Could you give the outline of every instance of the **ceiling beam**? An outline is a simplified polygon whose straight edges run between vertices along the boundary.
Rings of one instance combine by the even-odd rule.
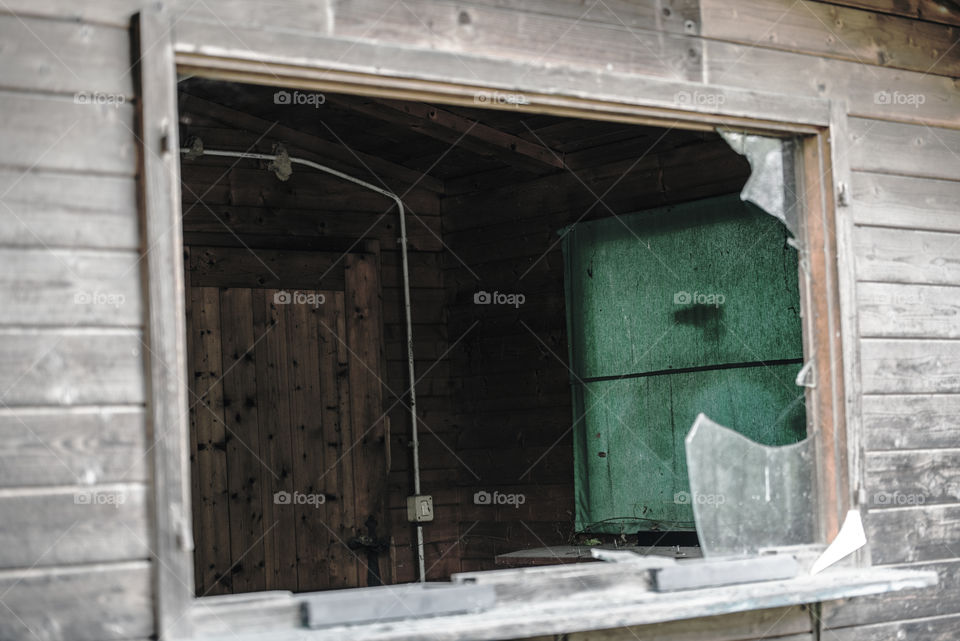
[[[265,137],[270,140],[281,140],[295,147],[312,152],[322,157],[318,162],[326,161],[341,170],[348,168],[359,177],[376,184],[379,178],[397,193],[404,193],[413,185],[437,193],[443,193],[443,181],[439,179],[385,160],[380,157],[348,148],[343,145],[243,112],[187,94],[181,94],[180,112],[193,112],[207,116],[225,125],[258,133],[269,132]],[[375,175],[369,176],[370,171]]]
[[[543,145],[497,129],[471,118],[425,103],[405,102],[382,99],[366,101],[336,99],[337,106],[409,128],[419,133],[461,148],[484,157],[495,159],[517,168],[540,174],[551,172],[564,168],[563,155]]]

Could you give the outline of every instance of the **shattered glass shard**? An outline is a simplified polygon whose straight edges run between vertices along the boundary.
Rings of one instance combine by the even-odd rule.
[[[732,430],[717,424],[701,413],[685,440],[691,504],[704,557],[753,555],[766,548],[815,543],[816,524],[813,440],[809,438],[794,444],[777,447],[761,445]]]

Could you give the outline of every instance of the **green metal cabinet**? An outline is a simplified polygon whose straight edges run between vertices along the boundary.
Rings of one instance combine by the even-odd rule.
[[[642,530],[693,530],[692,501],[710,499],[689,496],[683,441],[699,411],[764,445],[781,445],[799,441],[806,435],[804,393],[794,382],[802,363],[802,352],[797,253],[788,243],[788,231],[777,219],[732,195],[578,224],[562,230],[575,442],[576,524],[578,531],[618,533]]]

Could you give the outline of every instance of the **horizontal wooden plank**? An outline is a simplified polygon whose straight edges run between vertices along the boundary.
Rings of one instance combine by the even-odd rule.
[[[273,250],[223,247],[192,247],[190,255],[191,287],[234,287],[281,288],[311,290],[339,290],[344,288],[344,259],[347,254],[326,252]]]
[[[857,279],[861,281],[873,281],[893,283],[911,283],[933,285],[960,285],[960,262],[955,258],[960,247],[960,234],[952,233],[917,231],[906,233],[902,230],[871,227],[860,227],[855,230],[854,244]]]
[[[956,637],[956,632],[960,627],[960,616],[951,615],[938,617],[854,627],[832,630],[824,636],[834,641],[887,641],[891,639],[921,639],[925,641],[953,641]]]
[[[325,32],[329,23],[328,5],[326,0],[307,0],[259,3],[254,3],[247,0],[210,0],[200,3],[189,0],[171,0],[172,10],[176,21],[187,19],[202,22],[228,25],[243,24],[291,29],[301,29],[317,33]],[[124,27],[129,25],[130,16],[143,7],[149,5],[149,0],[100,0],[96,3],[76,5],[65,5],[57,0],[40,0],[36,2],[12,0],[3,8],[21,15],[30,15],[61,18],[73,21],[92,22]]]
[[[184,233],[223,233],[240,235],[289,235],[298,237],[358,239],[379,239],[385,246],[394,247],[399,236],[399,220],[397,214],[384,208],[376,212],[302,210],[283,206],[255,207],[212,204],[205,199],[206,205],[191,206],[185,202],[183,225]],[[422,216],[413,214],[407,216],[408,247],[415,251],[439,251],[443,249],[439,216]],[[298,205],[307,206],[301,200]]]
[[[960,287],[928,286],[910,284],[858,283],[857,288],[857,303],[861,337],[948,338],[960,338]]]
[[[952,560],[960,558],[960,505],[934,505],[893,509],[871,510],[866,514],[865,523],[873,564],[885,564],[908,563],[939,560]]]
[[[684,0],[666,0],[662,2],[653,2],[649,0],[608,0],[592,5],[585,5],[579,0],[468,0],[456,3],[460,6],[485,6],[498,7],[516,12],[518,19],[533,19],[541,13],[586,21],[646,28],[656,25],[658,30],[680,33],[689,33],[689,27],[684,27],[685,20],[697,20],[698,16],[695,4]]]
[[[960,76],[960,54],[952,47],[957,37],[957,30],[948,26],[856,9],[834,6],[817,1],[767,0],[739,0],[735,4],[718,0],[700,0],[702,26],[700,32],[703,37],[760,47],[847,60],[864,64],[893,67],[946,76]]]
[[[140,254],[134,251],[108,252],[92,250],[44,249],[0,249],[0,264],[7,266],[0,274],[0,297],[5,303],[0,309],[0,324],[44,326],[86,325],[138,327],[142,324]]]
[[[935,122],[932,118],[926,124],[914,125],[853,117],[849,119],[848,126],[850,137],[848,148],[851,169],[919,177],[957,180],[960,176],[960,131],[934,127]],[[935,96],[927,96],[925,100],[939,103],[943,100]],[[960,105],[955,103],[951,108],[956,114],[960,113]],[[953,96],[960,101],[960,93],[954,91]],[[960,126],[960,114],[957,120],[954,124]],[[923,110],[922,106],[914,110],[919,112]]]
[[[520,21],[517,11],[482,5],[466,6],[423,0],[407,0],[402,7],[387,2],[338,4],[337,9],[335,35],[345,38],[359,38],[437,50],[481,52],[485,55],[570,66],[596,65],[601,59],[611,71],[630,72],[681,80],[700,80],[700,43],[684,36],[660,33],[642,26],[629,28],[621,24],[603,24],[547,13],[526,16]],[[464,61],[469,70],[470,62]]]
[[[0,638],[18,641],[98,641],[147,637],[153,633],[153,613],[151,569],[147,561],[76,566],[63,568],[0,572],[0,593],[3,597],[5,615],[0,618]]]
[[[873,225],[909,229],[960,232],[960,209],[957,205],[960,200],[960,182],[865,172],[853,172],[851,182],[852,209],[855,223],[862,225]]]
[[[31,405],[63,405],[109,403],[144,403],[143,345],[140,332],[129,330],[24,330],[0,329],[0,361],[5,364],[0,370],[0,402],[8,406]]]
[[[108,408],[84,407],[65,409],[35,408],[0,409],[0,487],[44,485],[71,485],[121,481],[142,482],[147,479],[147,450],[144,413],[141,407],[116,407]]]
[[[745,641],[753,639],[765,639],[771,641],[813,641],[810,615],[806,607],[795,606],[790,608],[778,608],[650,625],[585,632],[564,635],[565,641],[632,641],[652,639],[659,641],[699,641],[706,639],[713,641]]]
[[[128,560],[146,558],[150,553],[146,496],[147,489],[145,485],[118,484],[64,487],[0,490],[0,513],[4,526],[0,531],[0,568],[39,567],[66,564]]]
[[[482,102],[496,109],[517,109],[517,99],[529,105],[530,110],[543,109],[553,113],[569,113],[569,108],[601,97],[609,103],[597,106],[616,120],[637,122],[637,118],[669,110],[669,118],[680,121],[707,121],[734,126],[738,118],[765,118],[803,124],[826,124],[829,120],[829,104],[825,99],[797,94],[786,96],[757,82],[752,88],[725,88],[723,103],[702,101],[694,95],[705,88],[701,83],[651,77],[642,70],[632,73],[606,69],[604,55],[591,64],[584,56],[584,48],[578,49],[577,67],[569,64],[547,64],[540,58],[524,61],[508,52],[500,57],[457,50],[455,57],[457,64],[450,64],[451,52],[352,39],[319,39],[290,34],[279,48],[274,35],[253,29],[214,30],[186,21],[178,25],[175,47],[184,66],[252,67],[248,61],[255,60],[258,74],[294,73],[316,89],[335,88],[332,72],[350,71],[355,93],[403,98],[415,84],[421,91],[429,83],[429,89],[443,95],[437,102],[473,107]],[[494,89],[507,96],[502,102]],[[462,84],[464,88],[451,88],[450,83]],[[485,91],[470,90],[466,87],[483,87]]]
[[[442,181],[388,161],[380,157],[353,150],[340,144],[230,108],[220,104],[184,94],[180,98],[180,109],[189,112],[196,112],[213,119],[228,127],[256,132],[269,132],[269,136],[281,138],[288,144],[310,152],[308,154],[294,153],[290,155],[307,155],[308,159],[327,165],[335,163],[341,171],[350,167],[349,173],[360,173],[360,177],[377,185],[388,184],[400,195],[417,187],[437,192],[442,192]],[[212,38],[216,30],[210,32],[210,25],[193,25],[209,32]],[[177,30],[178,34],[195,23],[185,22]],[[227,29],[228,34],[235,34],[235,30]],[[274,48],[279,40],[272,38]],[[246,149],[231,147],[238,151]],[[298,172],[302,168],[297,168],[293,171]],[[213,144],[207,148],[215,148]]]
[[[938,0],[826,0],[832,4],[857,7],[880,13],[884,13],[940,23],[960,26],[960,10]]]
[[[850,114],[861,117],[926,124],[933,126],[960,127],[960,98],[951,78],[885,67],[866,67],[858,63],[711,40],[704,42],[704,59],[709,85],[701,89],[702,101],[716,101],[726,94],[725,88],[734,87],[775,92],[789,96],[847,99]],[[900,149],[901,160],[910,158]],[[851,133],[857,131],[852,120]],[[853,144],[851,153],[859,153]]]
[[[957,418],[960,414],[960,395],[865,395],[862,401],[862,422],[864,433],[864,445],[867,450],[923,449],[932,448],[960,448],[960,432],[957,428]]]
[[[937,587],[827,602],[822,605],[820,618],[825,628],[836,628],[908,619],[955,614],[960,604],[960,561],[948,561],[902,566],[906,569],[933,570],[938,573],[939,581]],[[824,633],[825,638],[831,638],[832,633]]]
[[[0,39],[4,44],[0,51],[0,84],[2,88],[75,94],[93,101],[127,101],[133,96],[132,74],[130,74],[130,38],[128,29],[0,14]]]
[[[909,506],[960,503],[960,449],[941,450],[866,452],[863,464],[868,506],[879,509]]]
[[[136,184],[133,177],[95,176],[33,170],[27,171],[0,168],[0,193],[4,194],[0,207],[0,245],[54,247],[133,249],[139,248],[137,220]]]
[[[865,394],[942,393],[960,393],[960,341],[948,340],[922,340],[862,339],[861,347],[863,390]]]
[[[131,104],[112,105],[93,102],[82,104],[71,98],[57,96],[13,93],[0,91],[0,112],[4,113],[4,143],[0,148],[0,165],[7,167],[52,169],[88,173],[107,173],[133,176],[136,170],[136,152],[134,130],[134,110]]]

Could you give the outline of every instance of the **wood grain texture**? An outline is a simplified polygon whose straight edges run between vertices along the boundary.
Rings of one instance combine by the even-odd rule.
[[[137,224],[136,183],[131,177],[95,176],[33,170],[0,169],[0,193],[4,194],[0,206],[0,244],[11,246],[134,249],[139,247]]]
[[[0,311],[0,325],[69,326],[85,325],[139,328],[143,323],[139,277],[139,252],[108,252],[37,248],[33,249],[0,249],[0,263],[10,266],[0,274],[0,296],[5,302]]]
[[[917,231],[906,233],[902,230],[873,227],[861,227],[856,232],[854,240],[856,255],[857,280],[891,283],[908,283],[920,285],[960,285],[960,262],[955,259],[960,246],[960,234],[952,233]]]
[[[89,407],[66,409],[40,408],[0,409],[0,487],[15,487],[45,485],[76,485],[85,483],[142,482],[147,480],[147,457],[145,439],[145,423],[142,407]]]
[[[935,505],[931,506],[870,510],[864,521],[873,564],[911,563],[940,560],[952,560],[960,558],[960,505]]]
[[[960,616],[951,615],[941,617],[923,618],[914,620],[832,630],[828,633],[830,638],[836,641],[885,641],[889,639],[922,639],[926,641],[950,641],[956,637],[956,631],[960,625]]]
[[[960,182],[949,180],[939,180],[870,172],[853,172],[851,186],[854,219],[857,224],[934,231],[960,232],[960,213],[956,205],[960,200]]]
[[[925,286],[910,284],[859,283],[857,287],[857,303],[859,314],[861,337],[928,338],[955,339],[960,337],[960,287]]]
[[[351,524],[357,535],[375,536],[371,528],[376,528],[375,538],[389,538],[389,529],[386,507],[387,449],[388,445],[386,427],[382,413],[383,375],[381,294],[376,256],[364,254],[352,254],[346,257],[345,272],[346,288],[344,302],[346,317],[346,343],[349,354],[348,361],[351,427],[349,439],[345,436],[344,446],[353,448],[353,461],[355,516],[356,522]],[[384,583],[390,583],[390,563],[388,559],[375,568]],[[365,578],[359,585],[370,585]],[[366,567],[366,558],[360,562]]]
[[[884,13],[952,25],[960,26],[960,12],[957,8],[939,0],[904,0],[900,1],[888,0],[828,0],[831,4],[864,8],[879,13]]]
[[[259,338],[252,353],[256,365],[259,454],[263,464],[273,473],[263,475],[261,493],[266,589],[286,589],[297,584],[296,545],[296,523],[292,500],[289,505],[277,501],[277,494],[283,492],[290,494],[294,492],[293,433],[290,417],[290,378],[291,360],[302,346],[286,341],[285,318],[293,305],[278,304],[276,297],[281,290],[260,289],[252,291],[253,321],[253,335]]]
[[[851,118],[849,124],[850,138],[849,151],[851,168],[858,171],[871,171],[908,176],[953,180],[960,178],[960,131],[934,127],[935,119],[926,119],[927,123],[923,125],[906,124],[861,118]],[[943,102],[942,96],[923,94],[928,102],[939,104]],[[919,112],[923,110],[922,106],[914,110]],[[904,88],[903,94],[912,90]],[[954,105],[953,111],[960,113]]]
[[[7,115],[5,122],[5,143],[0,149],[0,165],[5,167],[50,169],[90,173],[103,173],[129,176],[134,174],[136,167],[134,124],[134,109],[130,103],[115,105],[90,103],[80,104],[70,97],[23,94],[0,91],[0,111]]]
[[[405,8],[387,3],[343,3],[338,5],[335,30],[337,36],[375,39],[382,42],[450,51],[480,51],[490,56],[498,56],[538,63],[583,66],[585,61],[602,59],[613,70],[624,72],[642,72],[651,76],[687,80],[701,80],[700,47],[696,40],[666,33],[658,33],[644,26],[626,27],[621,23],[603,24],[547,13],[534,16],[479,4],[467,7],[453,4],[411,0]]]
[[[143,403],[145,394],[141,355],[143,347],[140,332],[131,330],[24,330],[0,329],[0,359],[8,365],[0,370],[0,400],[7,406],[30,405],[63,405],[107,403]]]
[[[193,392],[190,401],[193,432],[191,439],[196,449],[194,471],[196,487],[192,501],[194,505],[195,558],[198,562],[196,581],[198,594],[220,594],[228,591],[231,586],[230,578],[224,571],[231,566],[231,541],[226,524],[230,523],[226,448],[227,434],[225,429],[222,378],[224,369],[222,365],[220,304],[219,291],[214,288],[191,287],[191,324],[192,348],[190,373]]]
[[[864,445],[866,449],[875,451],[905,449],[960,448],[960,433],[957,429],[957,418],[960,414],[960,396],[948,395],[885,395],[881,396],[867,395],[863,400]]]
[[[133,79],[130,70],[130,39],[127,29],[71,22],[46,20],[0,14],[0,38],[5,43],[0,52],[0,88],[73,94],[85,94],[95,100],[110,98],[124,100],[133,97]]]
[[[712,0],[701,0],[700,5],[702,20],[701,35],[708,38],[741,43],[746,45],[802,53],[822,57],[843,59],[866,65],[887,66],[953,77],[960,73],[960,55],[953,46],[958,36],[958,30],[952,27],[813,1],[791,2],[784,0],[765,2],[757,0],[739,0],[733,4]]]
[[[335,458],[326,456],[329,442],[337,442],[335,429],[338,416],[330,410],[334,403],[324,403],[326,387],[336,387],[336,376],[326,374],[336,369],[336,354],[321,349],[319,318],[333,319],[334,291],[315,292],[324,296],[324,305],[316,308],[305,305],[292,305],[282,317],[285,341],[291,350],[289,373],[289,422],[292,445],[291,479],[293,488],[302,494],[325,497],[322,504],[301,504],[292,506],[296,527],[295,559],[296,585],[299,591],[312,591],[327,588],[330,583],[330,567],[327,550],[331,542],[330,514],[340,508],[340,502],[327,503],[327,497],[336,498],[326,473],[328,465],[336,465]]]
[[[147,489],[143,484],[89,485],[58,488],[37,488],[10,490],[0,490],[0,511],[4,525],[0,532],[0,568],[44,567],[53,565],[115,561],[146,558],[150,554],[146,499]]]
[[[916,450],[905,452],[868,452],[864,459],[864,475],[869,507],[881,509],[888,507],[960,503],[960,449],[941,450]]]
[[[52,641],[98,641],[145,638],[153,633],[152,588],[150,564],[146,561],[87,565],[71,567],[4,572],[0,577],[0,593],[4,594],[5,615],[0,618],[0,637],[13,640]]]
[[[178,195],[180,182],[176,111],[177,78],[170,33],[170,16],[163,5],[153,5],[136,15],[131,25],[133,68],[137,98],[136,129],[140,226],[144,255],[140,272],[146,308],[145,352],[141,359],[146,371],[148,433],[152,455],[153,504],[151,550],[157,561],[155,567],[155,622],[157,636],[184,636],[193,580],[193,540],[190,497],[189,430],[185,293],[181,220]]]
[[[942,340],[863,339],[861,344],[864,394],[904,394],[951,393],[960,392],[960,341]]]
[[[265,590],[265,554],[263,540],[264,530],[274,524],[264,524],[262,499],[265,477],[277,474],[263,460],[260,450],[256,365],[252,355],[256,341],[263,337],[254,335],[252,289],[234,288],[220,290],[220,310],[223,374],[222,378],[229,502],[229,530],[231,554],[230,583],[234,592]]]
[[[938,586],[931,588],[827,602],[822,605],[821,617],[824,627],[828,629],[893,621],[900,619],[915,619],[953,614],[956,608],[957,599],[960,595],[960,561],[946,561],[902,566],[913,569],[928,569],[937,571],[939,579]],[[832,633],[824,632],[823,636],[830,637]]]
[[[192,96],[186,95],[181,97],[180,106],[182,110],[199,112],[228,126],[243,129],[257,131],[269,131],[273,137],[283,137],[289,144],[312,153],[319,155],[318,161],[328,165],[332,159],[342,164],[341,169],[352,167],[356,171],[362,171],[364,179],[369,179],[368,173],[372,172],[374,181],[379,183],[376,177],[381,177],[399,193],[403,193],[417,186],[437,192],[442,192],[442,185],[435,179],[377,157],[347,149],[339,144],[281,125],[214,103]]]
[[[849,103],[849,114],[862,118],[872,118],[956,128],[960,123],[959,99],[952,78],[884,67],[866,67],[859,63],[710,40],[704,42],[704,56],[708,86],[701,90],[705,96],[717,95],[716,91],[725,93],[729,87],[777,92],[784,95],[844,99]],[[851,132],[857,132],[851,120]],[[900,158],[909,157],[900,150]]]
[[[330,252],[272,250],[251,248],[197,247],[191,247],[191,277],[195,286],[206,287],[248,287],[269,288],[273,291],[294,290],[316,290],[321,284],[330,289],[343,289],[343,254]]]
[[[712,641],[744,641],[750,639],[765,639],[785,641],[813,641],[810,615],[806,607],[767,609],[732,615],[725,615],[651,625],[575,633],[564,636],[570,641],[631,641],[651,639],[666,641],[697,641],[708,638]]]

